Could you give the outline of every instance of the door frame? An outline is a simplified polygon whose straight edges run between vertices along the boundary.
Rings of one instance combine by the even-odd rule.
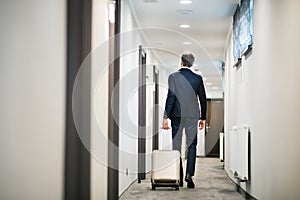
[[[109,105],[108,114],[108,164],[107,171],[108,169],[107,180],[107,200],[115,199],[119,199],[119,128],[118,124],[119,120],[119,90],[120,86],[119,84],[120,74],[120,39],[119,32],[120,34],[121,12],[121,0],[115,0],[115,22],[109,22],[109,38],[111,38],[109,41],[109,61],[113,61],[109,65],[109,70],[108,87],[109,85],[108,98]]]
[[[146,155],[145,157],[146,149],[146,53],[144,49],[143,50],[142,45],[140,45],[139,48],[139,78],[138,99],[138,183],[141,183],[141,180],[145,180],[146,176]]]
[[[153,98],[153,129],[152,146],[152,150],[158,150],[159,148],[159,110],[159,84],[158,86],[159,78],[159,72],[156,66],[154,64],[153,66],[153,81],[154,85]]]

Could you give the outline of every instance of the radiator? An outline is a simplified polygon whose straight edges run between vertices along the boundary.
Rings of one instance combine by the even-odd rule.
[[[245,181],[249,180],[249,137],[250,135],[249,128],[246,124],[241,126],[236,126],[231,129],[229,133],[229,142],[230,158],[229,156],[230,162],[230,169],[233,174],[235,178],[239,179],[241,181]]]
[[[219,144],[220,154],[220,161],[223,162],[224,160],[224,133],[222,132],[220,132]]]

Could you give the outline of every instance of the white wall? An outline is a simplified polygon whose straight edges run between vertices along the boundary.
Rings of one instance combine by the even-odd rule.
[[[217,91],[207,90],[206,88],[206,95],[208,99],[223,99],[223,92],[221,91]]]
[[[92,9],[92,47],[93,51],[91,52],[92,64],[91,77],[92,75],[91,88],[91,128],[91,199],[96,200],[107,199],[107,151],[108,115],[108,69],[106,68],[108,61],[108,39],[109,35],[108,28],[109,27],[108,22],[107,1],[99,0],[93,0]]]
[[[157,60],[155,55],[154,55],[152,51],[148,50],[147,49],[147,53],[146,78],[146,106],[147,104],[146,111],[146,172],[150,172],[152,168],[152,161],[151,157],[152,153],[152,145],[153,139],[152,141],[154,125],[153,124],[153,118],[154,106],[153,108],[154,101],[154,97],[155,85],[153,79],[154,76],[153,71],[153,66],[157,64]]]
[[[137,179],[138,161],[137,152],[138,154],[138,81],[138,67],[139,65],[138,60],[139,46],[141,43],[141,37],[138,31],[129,32],[137,27],[134,20],[129,3],[127,0],[121,2],[122,15],[121,20],[121,46],[120,69],[120,113],[119,130],[120,138],[119,147],[120,151],[119,158],[119,194],[121,195],[129,186],[133,182]],[[128,171],[128,174],[125,172]]]
[[[146,146],[146,172],[150,172],[151,170],[151,165],[152,161],[151,160],[152,150],[152,146],[153,126],[152,122],[153,120],[153,100],[154,102],[153,95],[154,88],[153,77],[153,64],[152,60],[153,60],[151,52],[146,50],[147,54],[146,55],[147,64],[146,62],[146,142],[145,140]]]
[[[0,91],[1,95],[0,110],[0,199],[10,199],[37,200],[42,199],[46,200],[63,199],[64,155],[65,122],[66,70],[66,2],[59,0],[47,0],[42,2],[37,0],[20,1],[14,0],[0,2],[0,18],[1,34],[0,41],[1,45],[0,54],[1,65],[0,70]]]
[[[260,0],[262,1],[254,1],[254,43],[253,52],[251,56],[243,62],[243,67],[237,70],[231,67],[233,65],[232,52],[232,40],[228,45],[227,50],[225,80],[226,85],[225,98],[225,134],[227,134],[233,125],[248,124],[251,130],[251,182],[241,185],[245,190],[258,199],[298,199],[300,195],[299,186],[298,182],[300,161],[298,153],[299,151],[300,96],[300,82],[299,75],[300,71],[299,62],[297,58],[300,51],[300,27],[298,23],[300,16],[300,2],[291,0],[286,1],[282,1]],[[225,136],[226,147],[225,158],[225,169],[230,174],[228,142]]]
[[[141,32],[137,30],[138,26],[135,16],[135,12],[134,8],[131,8],[128,0],[123,0],[121,7],[122,9],[121,34],[120,83],[120,142],[119,146],[120,150],[119,169],[120,169],[119,178],[119,193],[122,194],[129,186],[132,183],[137,179],[138,161],[138,112],[139,62],[139,45],[142,45],[146,52],[146,101],[146,172],[151,171],[152,136],[153,127],[152,123],[153,99],[153,65],[157,62],[154,54],[149,50]]]

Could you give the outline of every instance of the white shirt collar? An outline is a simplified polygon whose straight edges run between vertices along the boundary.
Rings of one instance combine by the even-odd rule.
[[[192,67],[188,67],[184,66],[180,68],[187,69],[191,70]]]

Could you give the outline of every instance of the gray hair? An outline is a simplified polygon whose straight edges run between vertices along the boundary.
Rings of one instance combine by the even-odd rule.
[[[192,54],[194,53],[188,52],[184,52],[181,56],[182,65],[185,66],[190,67],[192,66],[195,59],[194,55]]]

